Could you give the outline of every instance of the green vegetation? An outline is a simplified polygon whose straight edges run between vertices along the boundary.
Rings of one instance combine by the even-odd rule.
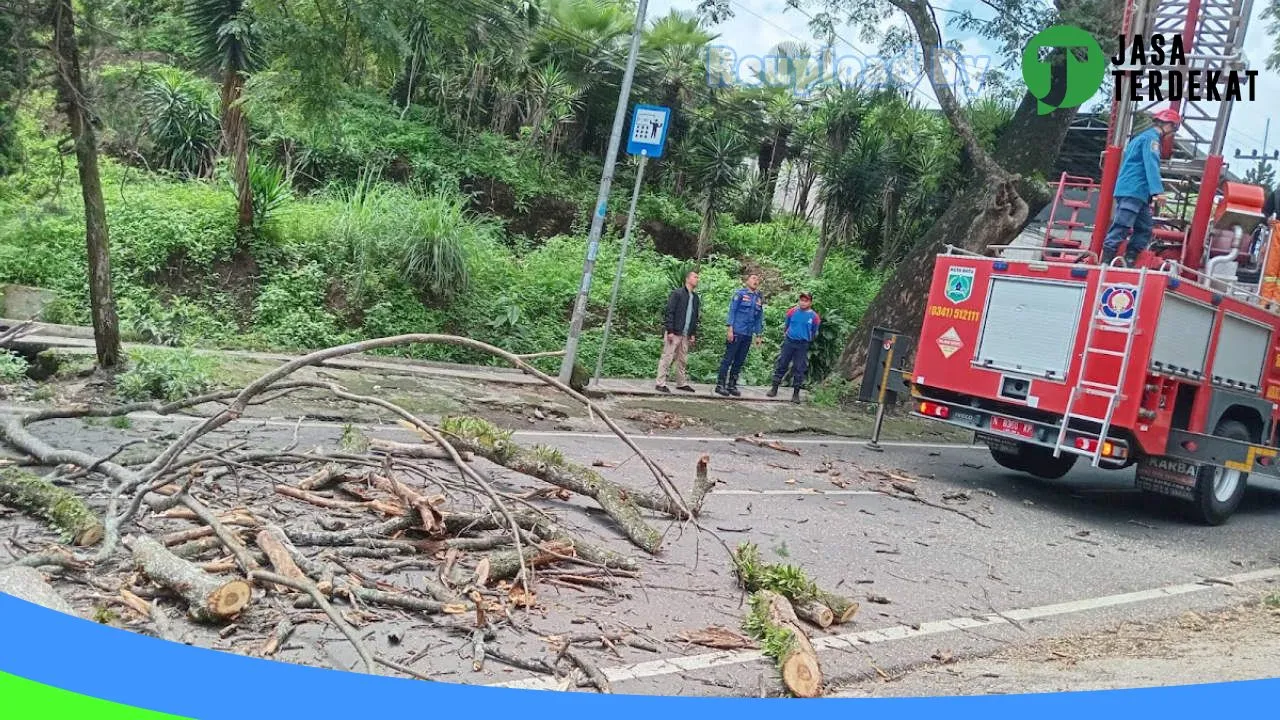
[[[208,391],[214,386],[217,363],[213,359],[183,350],[151,349],[134,350],[129,355],[128,369],[116,377],[116,390],[123,399],[134,401],[157,399],[172,401],[195,396]]]
[[[749,610],[743,622],[743,630],[752,638],[760,641],[762,653],[777,662],[791,650],[795,641],[792,631],[788,628],[774,625],[768,621],[768,599],[760,593],[753,593],[749,600]]]
[[[753,593],[760,590],[771,590],[793,601],[802,601],[815,598],[819,591],[815,583],[807,577],[801,568],[790,565],[770,564],[762,563],[756,545],[749,543],[741,543],[733,554],[734,570],[743,589]]]
[[[106,0],[81,27],[84,70],[97,118],[114,290],[124,338],[180,347],[304,350],[411,331],[462,334],[523,354],[562,348],[586,250],[585,238],[633,18],[629,4],[581,0],[459,5],[430,0],[310,0],[285,6],[256,0]],[[697,17],[674,12],[650,20],[631,101],[663,103],[675,110],[668,155],[649,165],[604,372],[612,376],[651,377],[661,350],[661,318],[666,296],[692,267],[700,269],[704,332],[688,358],[694,381],[714,379],[723,346],[719,332],[728,297],[747,271],[760,272],[767,300],[765,352],[751,352],[743,382],[766,383],[786,312],[800,289],[811,291],[825,322],[810,363],[815,382],[833,370],[845,340],[890,268],[949,202],[969,171],[949,124],[896,91],[830,86],[804,98],[777,86],[711,88],[704,63],[715,33]],[[60,152],[67,129],[43,78],[51,60],[41,54],[29,72],[0,77],[1,157],[0,212],[0,281],[48,287],[59,295],[46,320],[90,324],[82,205],[72,162]],[[594,365],[635,164],[620,163],[581,347],[584,367]],[[191,360],[163,366],[153,357],[121,378],[122,394],[158,398],[205,387],[208,379]],[[991,98],[967,109],[982,142],[993,144],[1010,115],[1010,104]],[[498,361],[462,348],[433,346],[386,350],[423,359],[483,363]],[[770,201],[785,176],[808,190],[822,174],[822,191],[778,207]],[[803,65],[810,51],[789,45],[779,50]]]
[[[0,382],[5,383],[14,383],[25,377],[29,367],[28,363],[24,357],[14,352],[7,350],[0,350]]]

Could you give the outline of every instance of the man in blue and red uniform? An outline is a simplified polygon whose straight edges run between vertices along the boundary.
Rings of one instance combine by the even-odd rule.
[[[793,391],[792,403],[800,403],[800,392],[805,376],[810,345],[817,335],[821,321],[819,314],[812,309],[812,295],[806,292],[800,294],[798,304],[787,310],[785,317],[784,340],[772,379],[772,386],[767,396],[775,397],[787,368],[791,367]]]
[[[754,337],[758,345],[763,339],[759,337],[763,330],[763,301],[758,289],[761,278],[756,274],[750,274],[746,280],[746,286],[735,291],[729,306],[727,318],[727,339],[725,351],[720,365],[715,392],[720,395],[741,396],[737,384],[740,371],[746,360]]]
[[[1180,113],[1170,107],[1153,115],[1153,127],[1133,137],[1126,147],[1114,190],[1115,208],[1112,223],[1104,239],[1101,264],[1110,264],[1116,257],[1120,243],[1132,232],[1125,253],[1126,266],[1133,266],[1142,250],[1146,248],[1152,236],[1153,220],[1151,205],[1153,200],[1162,201],[1164,188],[1160,172],[1161,142],[1176,131],[1181,122]]]

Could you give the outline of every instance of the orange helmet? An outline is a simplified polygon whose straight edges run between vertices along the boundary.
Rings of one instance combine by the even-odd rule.
[[[1180,125],[1182,121],[1180,114],[1174,109],[1170,107],[1153,114],[1153,119],[1158,122],[1163,122]]]

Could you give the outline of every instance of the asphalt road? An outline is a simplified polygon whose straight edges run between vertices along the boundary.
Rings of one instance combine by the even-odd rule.
[[[701,522],[731,547],[742,541],[757,543],[765,560],[798,564],[819,584],[863,603],[853,623],[816,634],[829,689],[948,656],[960,658],[1041,637],[1103,627],[1125,619],[1162,617],[1191,608],[1217,608],[1264,589],[1280,575],[1276,528],[1280,513],[1280,484],[1252,486],[1239,511],[1225,527],[1199,527],[1179,515],[1176,507],[1151,502],[1132,490],[1133,470],[1107,473],[1081,464],[1059,482],[1038,481],[998,467],[983,449],[958,446],[888,445],[874,453],[857,441],[786,437],[780,441],[801,451],[799,456],[712,437],[634,437],[683,487],[690,485],[696,460],[704,452],[719,483],[705,504]],[[619,693],[752,695],[779,691],[774,672],[751,651],[720,652],[672,641],[677,632],[718,625],[738,630],[744,611],[743,598],[735,589],[726,550],[713,536],[654,519],[669,535],[661,557],[644,560],[642,579],[624,587],[627,597],[589,596],[553,589],[540,591],[548,613],[528,620],[531,633],[502,643],[511,653],[531,657],[545,649],[537,635],[582,630],[583,620],[634,627],[667,644],[658,655],[622,648],[619,656],[593,655]],[[452,682],[543,685],[537,676],[489,662],[481,673],[472,672],[464,641],[440,638],[421,622],[369,633],[375,650],[400,661],[417,656],[415,669]],[[554,445],[576,462],[608,461],[621,466],[598,470],[615,481],[646,488],[654,484],[644,465],[602,427],[599,433],[517,433],[516,441]],[[128,431],[64,420],[38,426],[45,439],[104,455],[128,437],[157,437],[180,431],[191,419],[138,419]],[[207,442],[215,446],[232,437],[251,438],[255,445],[288,445],[295,432],[292,421],[236,423]],[[336,667],[355,668],[355,656],[331,628],[304,626],[294,644],[314,643]],[[599,512],[565,514],[565,522],[593,541],[627,553],[629,547]],[[297,429],[300,448],[337,443],[341,423],[307,423]],[[919,498],[969,515],[877,492],[885,478],[877,470],[908,478]],[[408,441],[415,437],[397,426],[362,426],[370,435]],[[513,488],[537,486],[484,463],[498,481]],[[308,662],[302,648],[278,659]]]

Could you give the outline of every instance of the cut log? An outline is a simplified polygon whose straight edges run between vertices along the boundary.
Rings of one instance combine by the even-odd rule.
[[[58,487],[43,477],[13,468],[0,468],[0,502],[42,519],[62,534],[64,540],[81,547],[97,545],[104,537],[104,526],[96,515],[79,496],[68,490]]]
[[[796,601],[793,606],[797,616],[824,629],[830,627],[834,621],[834,612],[827,606],[815,600]]]
[[[278,574],[300,582],[307,580],[307,577],[296,564],[287,548],[288,540],[280,529],[275,527],[269,527],[261,530],[256,537],[256,543],[266,556],[270,564]]]
[[[772,648],[780,653],[775,657],[783,682],[789,691],[798,697],[809,698],[818,697],[822,686],[822,675],[816,652],[802,627],[790,602],[780,594],[765,589],[758,592],[760,611],[757,618],[772,629],[786,634],[788,639],[781,648]]]
[[[444,530],[441,513],[436,509],[433,500],[420,494],[394,479],[370,473],[369,481],[375,488],[390,493],[395,496],[409,508],[416,511],[422,522],[422,529],[430,535],[436,535]],[[439,499],[442,503],[444,498],[440,495]]]
[[[848,623],[856,614],[860,608],[860,604],[848,598],[819,589],[816,595],[817,601],[831,610],[834,616],[833,622],[838,625]]]
[[[204,572],[195,565],[175,555],[157,541],[147,536],[134,538],[129,544],[136,566],[151,580],[174,591],[186,600],[191,617],[198,622],[215,622],[224,621],[240,613],[248,604],[251,598],[250,584],[242,580],[227,580]]]

